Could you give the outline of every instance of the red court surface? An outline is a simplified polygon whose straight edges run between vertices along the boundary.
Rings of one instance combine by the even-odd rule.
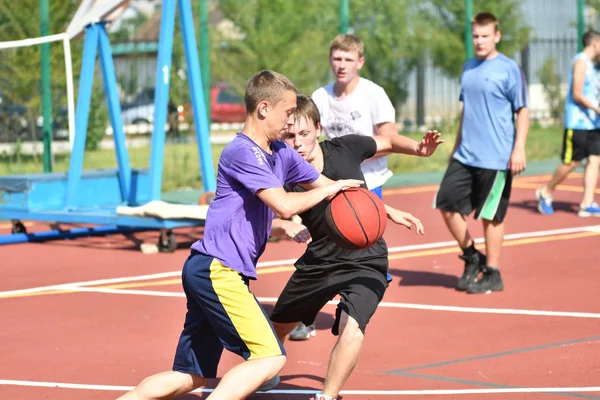
[[[463,268],[456,248],[437,211],[430,209],[436,185],[388,189],[384,195],[385,202],[422,219],[427,235],[418,236],[402,227],[388,225],[385,237],[390,248],[390,273],[395,277],[367,330],[361,359],[339,398],[347,400],[412,398],[471,399],[550,399],[562,397],[600,399],[600,261],[600,218],[578,218],[576,211],[581,195],[581,175],[574,175],[555,195],[556,214],[550,217],[537,214],[533,190],[548,177],[539,176],[516,178],[506,226],[506,239],[501,262],[505,291],[488,295],[469,295],[453,289]],[[0,399],[114,399],[149,375],[170,368],[184,316],[185,302],[180,283],[180,270],[191,242],[201,236],[202,229],[177,231],[180,247],[174,254],[143,255],[138,249],[141,242],[157,240],[155,232],[0,247],[2,278],[0,282]],[[252,395],[250,399],[308,399],[323,383],[330,351],[335,341],[330,331],[336,304],[326,305],[317,320],[317,335],[306,342],[285,342],[289,360],[281,374],[282,384],[273,392]],[[259,279],[250,286],[268,312],[293,270],[292,262],[303,252],[303,246],[290,241],[270,243],[259,265]],[[220,368],[221,374],[240,360],[237,356],[225,354]],[[469,219],[474,237],[482,237],[480,222]],[[183,397],[185,399],[206,398],[209,388]],[[48,229],[34,222],[28,230]],[[7,224],[1,225],[2,233],[9,233]]]

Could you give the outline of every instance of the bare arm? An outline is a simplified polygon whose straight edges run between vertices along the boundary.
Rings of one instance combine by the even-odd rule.
[[[462,139],[462,128],[464,113],[464,106],[462,110],[461,109],[461,114],[459,122],[457,134],[454,146],[450,154],[449,161],[451,161],[453,157],[454,154],[458,148]]]
[[[385,207],[388,219],[397,224],[402,225],[411,230],[415,227],[416,229],[416,234],[424,235],[424,228],[420,220],[415,217],[407,212],[401,211],[387,205]]]
[[[589,100],[583,95],[583,87],[585,79],[586,65],[585,60],[581,59],[576,60],[573,67],[573,75],[572,94],[573,98],[576,102],[584,107],[594,110],[596,113],[600,114],[600,109],[597,107]]]
[[[398,132],[396,124],[393,122],[386,122],[375,125],[375,134],[374,138],[381,137],[385,137],[390,138],[398,136]],[[385,155],[385,153],[379,154],[377,152],[373,158],[377,158],[381,157]],[[405,145],[410,146],[410,142]],[[405,139],[411,140],[410,139],[403,137]]]
[[[526,154],[525,150],[526,140],[528,134],[530,121],[529,114],[529,108],[523,107],[517,111],[516,124],[516,135],[514,147],[511,156],[508,167],[514,175],[521,173],[526,167]]]
[[[309,244],[313,240],[308,230],[304,225],[288,220],[277,218],[272,221],[271,236],[286,236],[290,238],[299,243]]]
[[[331,198],[341,190],[353,187],[358,187],[364,182],[356,180],[341,180],[301,193],[292,192],[288,193],[281,187],[257,190],[257,196],[276,214],[281,218],[288,219],[312,207],[325,199]]]
[[[428,130],[419,143],[411,139],[401,135],[389,136],[378,136],[374,137],[377,147],[376,156],[384,155],[392,153],[396,153],[412,155],[422,157],[428,157],[434,153],[438,146],[445,141],[440,139],[441,134],[434,130]]]

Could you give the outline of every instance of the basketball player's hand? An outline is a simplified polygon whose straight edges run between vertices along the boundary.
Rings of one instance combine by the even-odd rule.
[[[430,130],[425,133],[422,139],[417,145],[416,154],[421,157],[428,157],[432,155],[440,144],[444,143],[444,140],[440,139],[441,135],[437,130]]]
[[[350,188],[356,188],[361,186],[365,182],[361,180],[349,179],[344,180],[338,180],[331,184],[326,186],[327,194],[326,199],[331,200],[338,192],[343,191]]]
[[[424,235],[424,228],[420,220],[409,213],[394,209],[390,207],[386,207],[388,218],[397,224],[402,225],[411,230],[415,229],[417,231],[414,233]]]
[[[507,168],[512,171],[512,175],[517,175],[524,171],[526,167],[526,158],[525,149],[520,146],[515,146],[511,155]]]
[[[308,245],[312,240],[312,238],[308,230],[304,225],[290,221],[285,223],[282,227],[284,231],[286,236],[292,239],[298,243],[303,243]]]

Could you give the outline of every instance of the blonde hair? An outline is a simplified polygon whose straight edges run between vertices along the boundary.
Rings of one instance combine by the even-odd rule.
[[[330,57],[334,50],[339,50],[349,52],[355,52],[358,54],[359,58],[363,56],[364,52],[364,45],[360,38],[353,34],[338,34],[332,41],[330,47]]]
[[[248,114],[253,112],[257,109],[259,102],[266,101],[273,105],[277,104],[284,96],[288,92],[298,93],[291,80],[282,74],[268,70],[263,70],[250,78],[246,87],[244,99],[246,106],[246,111]]]

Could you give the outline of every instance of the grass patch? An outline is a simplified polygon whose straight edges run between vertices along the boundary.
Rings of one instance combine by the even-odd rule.
[[[167,144],[164,151],[163,176],[163,191],[185,188],[201,188],[200,167],[197,147],[194,142],[184,144]],[[429,171],[442,171],[446,169],[450,152],[454,144],[456,128],[448,128],[444,134],[445,143],[430,158],[421,158],[399,155],[389,155],[388,160],[389,168],[396,174]],[[559,155],[562,141],[562,129],[557,127],[549,128],[541,128],[535,127],[530,130],[527,142],[527,161],[556,159]],[[0,154],[0,175],[7,175],[41,173],[43,169],[41,154],[36,156],[21,154],[18,150],[14,155]],[[111,149],[107,150],[87,151],[84,155],[84,170],[110,169],[117,167],[115,151]],[[128,148],[131,168],[149,168],[150,146],[136,148]],[[58,154],[54,156],[53,172],[67,172],[69,163],[69,154]],[[211,149],[215,170],[224,145],[215,145]],[[408,133],[404,135],[419,141],[423,133]]]

